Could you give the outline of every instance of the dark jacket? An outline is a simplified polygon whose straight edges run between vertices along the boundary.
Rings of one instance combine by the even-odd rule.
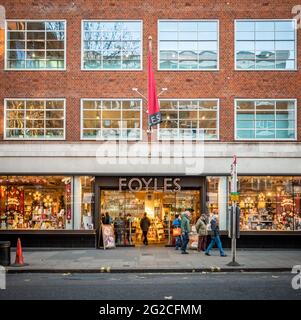
[[[140,226],[143,232],[144,231],[148,231],[149,228],[151,223],[149,218],[147,217],[143,217],[140,222]]]
[[[213,235],[215,237],[219,235],[219,227],[217,221],[214,219],[212,219],[210,223],[211,225],[212,236]]]

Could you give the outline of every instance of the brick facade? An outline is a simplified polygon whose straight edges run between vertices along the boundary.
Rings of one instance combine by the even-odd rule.
[[[292,98],[301,99],[301,46],[300,31],[297,37],[297,71],[234,71],[234,19],[293,19],[292,7],[299,3],[293,0],[262,1],[256,0],[252,2],[244,0],[238,1],[160,0],[153,1],[139,0],[43,0],[1,0],[0,4],[6,8],[6,19],[67,19],[67,71],[4,71],[4,30],[0,34],[0,137],[1,143],[21,143],[11,141],[3,142],[3,110],[4,98],[66,98],[67,117],[66,122],[66,142],[80,141],[80,98],[140,98],[131,88],[136,86],[144,93],[147,89],[147,70],[146,66],[147,40],[149,35],[153,36],[154,66],[157,70],[157,19],[219,19],[220,28],[219,35],[219,71],[156,71],[155,75],[158,88],[167,87],[168,91],[161,97],[168,98],[220,98],[220,142],[230,142],[234,140],[234,98]],[[143,19],[143,71],[81,71],[81,19]],[[301,115],[298,111],[297,115],[298,137],[301,141]]]

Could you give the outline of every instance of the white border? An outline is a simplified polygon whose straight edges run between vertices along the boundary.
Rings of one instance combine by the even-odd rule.
[[[5,29],[4,50],[4,70],[7,71],[53,71],[57,72],[62,71],[66,71],[67,69],[67,20],[65,19],[48,19],[44,20],[18,19],[9,19],[5,20]],[[26,68],[22,69],[14,68],[7,68],[7,30],[7,22],[13,22],[11,21],[15,21],[36,22],[51,22],[55,21],[59,22],[63,22],[65,23],[65,27],[64,34],[65,32],[64,39],[64,68],[60,69],[48,68]]]
[[[5,98],[4,101],[4,122],[3,126],[4,130],[3,140],[12,141],[62,141],[66,140],[66,98]],[[6,121],[7,121],[6,117],[7,105],[7,101],[63,101],[64,103],[64,136],[61,138],[50,139],[44,138],[8,138],[6,135]]]
[[[80,140],[87,141],[138,141],[142,141],[143,137],[143,100],[140,98],[81,98],[80,101]],[[141,122],[140,131],[140,137],[139,139],[133,138],[115,138],[117,139],[111,138],[110,139],[104,138],[84,138],[83,135],[83,102],[86,101],[101,101],[99,100],[106,101],[129,101],[133,100],[140,101],[140,124]]]
[[[258,72],[265,71],[276,72],[280,71],[281,72],[291,72],[298,71],[298,64],[297,66],[298,58],[297,60],[298,53],[297,48],[298,50],[297,41],[297,19],[235,19],[234,22],[234,70],[236,71],[240,71],[245,72],[243,71]],[[258,22],[265,21],[270,22],[275,21],[273,22],[282,21],[294,21],[295,25],[295,68],[293,69],[275,69],[277,68],[271,69],[255,69],[257,68],[251,69],[238,69],[236,63],[236,22],[257,22],[255,21],[260,21]],[[254,42],[256,41],[255,39]]]
[[[219,19],[158,19],[157,24],[157,71],[172,72],[193,72],[220,71],[220,30]],[[215,69],[161,69],[160,66],[160,36],[159,23],[162,22],[217,22],[217,34],[218,32],[217,39],[217,68]]]
[[[296,141],[298,140],[297,121],[297,99],[295,98],[283,98],[279,99],[267,98],[262,99],[260,98],[248,98],[250,99],[245,98],[239,99],[241,98],[235,98],[234,101],[234,140],[237,141],[266,141],[275,142],[292,141]],[[237,121],[237,111],[236,113],[237,105],[237,101],[294,101],[295,105],[295,110],[294,108],[295,114],[295,138],[289,138],[291,139],[283,138],[266,139],[260,138],[242,138],[237,138],[237,127],[236,129]]]
[[[217,134],[217,138],[215,139],[204,139],[204,141],[209,141],[207,142],[214,141],[219,141],[220,139],[220,123],[219,119],[220,113],[220,99],[218,98],[186,98],[188,99],[182,98],[179,99],[175,98],[166,98],[162,99],[159,99],[159,101],[217,101],[217,128],[216,126]],[[159,139],[160,129],[160,124],[157,131],[157,140],[160,141],[184,141],[202,141],[202,140],[195,138],[196,139],[189,138],[185,139],[181,138],[175,138],[171,139],[169,138],[163,139]]]
[[[140,72],[138,71],[143,71],[143,20],[141,19],[134,20],[116,19],[110,19],[112,20],[104,19],[82,19],[81,22],[81,71],[94,71],[103,72],[110,71],[108,72],[114,71],[121,72],[132,71],[130,72],[135,71]],[[140,22],[141,26],[140,33],[141,31],[141,47],[140,51],[141,63],[141,67],[138,69],[85,69],[84,66],[84,22]]]

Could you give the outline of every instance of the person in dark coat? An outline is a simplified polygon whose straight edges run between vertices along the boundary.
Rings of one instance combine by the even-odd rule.
[[[143,244],[148,245],[148,241],[147,236],[149,228],[151,223],[149,218],[147,217],[147,213],[145,212],[143,217],[140,222],[140,226],[143,234]]]
[[[205,252],[205,255],[210,256],[210,251],[214,245],[216,243],[222,257],[226,257],[227,256],[224,251],[222,247],[222,244],[220,238],[219,228],[218,219],[216,215],[214,214],[210,222],[211,225],[212,237],[211,241]]]

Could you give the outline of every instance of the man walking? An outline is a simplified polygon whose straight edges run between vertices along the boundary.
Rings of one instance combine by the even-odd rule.
[[[150,224],[150,220],[147,216],[147,213],[145,212],[143,217],[140,222],[140,226],[143,233],[143,243],[144,245],[148,245],[148,241],[147,237],[148,231],[149,228],[151,223]]]
[[[208,247],[205,252],[205,255],[210,256],[210,251],[214,245],[216,243],[222,257],[226,257],[226,255],[222,247],[222,244],[220,238],[218,221],[217,216],[214,214],[210,222],[211,226],[212,233],[212,238],[210,243]]]
[[[190,222],[191,212],[187,210],[183,213],[182,212],[181,221],[181,228],[182,240],[181,253],[184,254],[188,254],[187,250],[187,246],[189,242],[190,224]]]

